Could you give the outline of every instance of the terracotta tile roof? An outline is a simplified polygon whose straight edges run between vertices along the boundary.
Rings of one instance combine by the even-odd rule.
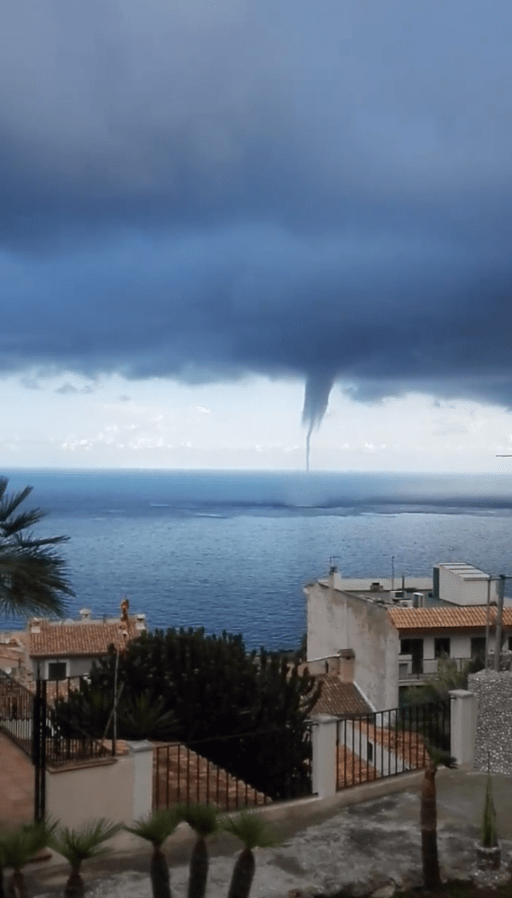
[[[31,657],[41,657],[100,656],[106,654],[111,644],[120,649],[142,633],[137,627],[135,619],[131,617],[126,621],[80,621],[66,622],[42,620],[29,622],[27,629],[23,635],[23,640]]]
[[[411,769],[425,768],[428,762],[425,740],[421,733],[410,731],[398,730],[374,726],[373,721],[363,720],[354,723],[354,729],[360,731],[362,735],[391,752],[402,758]]]
[[[360,756],[352,752],[347,746],[343,746],[337,753],[337,790],[347,787],[364,783],[375,780],[380,776],[375,767],[363,760]]]
[[[153,808],[164,808],[180,801],[208,803],[222,810],[232,810],[271,803],[270,798],[186,746],[182,743],[154,743],[153,760]]]
[[[471,629],[485,628],[487,616],[487,606],[456,606],[449,608],[445,607],[413,608],[392,607],[387,610],[388,615],[395,628],[401,631],[412,630]],[[505,607],[503,611],[503,627],[512,627],[512,607]],[[494,626],[496,619],[496,606],[490,606],[490,624]]]
[[[367,715],[372,713],[372,709],[366,702],[355,684],[347,682],[343,682],[337,674],[324,674],[316,676],[316,680],[320,683],[320,694],[310,714],[326,714],[338,717],[360,715]]]

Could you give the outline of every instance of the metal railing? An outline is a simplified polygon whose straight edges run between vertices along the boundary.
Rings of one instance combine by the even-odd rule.
[[[439,664],[442,658],[430,659],[423,658],[413,660],[410,655],[399,655],[399,682],[418,680],[437,675]],[[469,658],[450,658],[446,660],[454,662],[458,671],[463,670],[465,666],[469,665],[473,659]]]
[[[187,744],[176,742],[154,746],[153,806],[157,808],[168,807],[177,802],[199,802],[213,805],[225,811],[261,805],[286,798],[296,798],[311,794],[312,756],[311,725],[307,724],[299,730],[277,729],[191,742]],[[291,750],[287,758],[287,744]]]
[[[337,790],[386,777],[396,776],[407,771],[424,768],[428,763],[428,747],[434,747],[449,751],[450,743],[450,702],[442,702],[411,705],[375,713],[367,716],[339,719],[337,728],[336,772]]]
[[[28,756],[32,757],[34,703],[35,698],[33,693],[22,684],[4,672],[0,670],[0,727]]]
[[[57,766],[72,762],[106,757],[112,752],[97,739],[90,736],[88,730],[72,717],[73,706],[68,702],[73,693],[81,690],[82,678],[71,678],[59,681],[36,680],[34,692],[3,672],[0,677],[0,728],[33,760],[43,757],[46,765]]]

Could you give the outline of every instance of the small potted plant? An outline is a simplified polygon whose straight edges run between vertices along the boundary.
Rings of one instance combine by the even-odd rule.
[[[501,856],[501,847],[498,841],[496,825],[496,814],[493,797],[492,779],[489,772],[487,778],[485,798],[482,825],[482,833],[481,842],[477,847],[477,865],[480,870],[497,870],[500,868]]]

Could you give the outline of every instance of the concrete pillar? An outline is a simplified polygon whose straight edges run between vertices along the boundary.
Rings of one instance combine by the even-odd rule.
[[[450,753],[456,760],[459,766],[473,768],[475,759],[476,732],[477,718],[477,698],[475,694],[465,690],[460,689],[450,691],[451,742]]]
[[[337,734],[337,718],[327,715],[320,715],[310,718],[313,724],[312,731],[312,791],[322,799],[336,794]]]
[[[153,745],[148,740],[138,742],[128,742],[129,753],[133,761],[133,820],[151,814],[153,799]]]

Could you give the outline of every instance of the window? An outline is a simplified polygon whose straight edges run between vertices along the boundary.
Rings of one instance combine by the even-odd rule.
[[[400,653],[403,655],[412,655],[412,674],[421,674],[423,670],[423,640],[415,638],[406,638],[401,640],[400,645]]]
[[[369,740],[367,743],[367,759],[368,763],[372,763],[373,761],[373,745]]]
[[[450,657],[450,637],[440,637],[435,639],[435,643],[434,648],[435,658],[438,659],[444,657]]]
[[[67,674],[67,661],[60,661],[58,662],[54,661],[48,663],[48,680],[58,680],[66,678]]]
[[[485,658],[486,640],[485,636],[471,637],[471,656],[473,659],[478,658]]]

